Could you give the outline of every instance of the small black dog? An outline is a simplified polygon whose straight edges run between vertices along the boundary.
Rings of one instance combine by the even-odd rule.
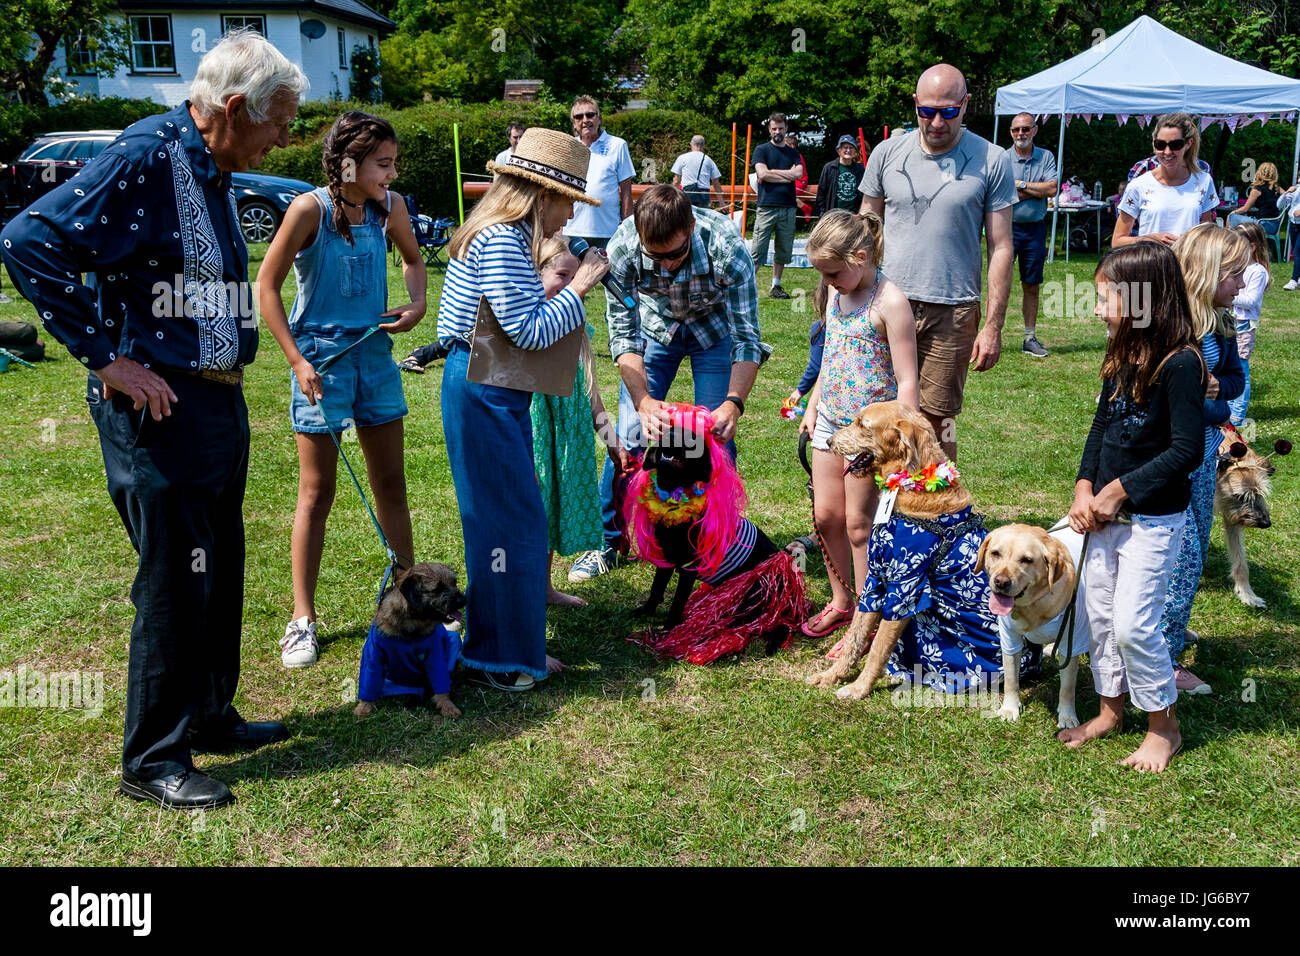
[[[808,608],[802,576],[763,531],[744,517],[745,494],[732,460],[709,432],[713,421],[706,409],[670,404],[671,427],[661,442],[648,449],[636,474],[628,481],[624,510],[629,531],[643,557],[658,566],[649,595],[633,612],[638,616],[652,615],[662,602],[674,571],[678,574],[677,588],[667,615],[667,630],[642,641],[661,654],[703,664],[741,650],[751,641],[762,636],[770,654],[790,640],[790,624],[801,622]],[[697,580],[703,580],[711,590],[692,597]]]
[[[363,651],[358,682],[358,703],[354,712],[359,718],[370,715],[379,696],[432,695],[436,707],[444,717],[459,717],[462,713],[450,698],[450,675],[459,649],[459,638],[443,626],[459,619],[467,598],[456,585],[456,574],[449,566],[423,561],[408,569],[397,569],[391,586],[384,591]]]
[[[656,523],[654,534],[664,558],[672,567],[657,567],[650,593],[644,602],[633,611],[634,615],[643,617],[652,615],[662,602],[674,572],[678,575],[677,587],[665,622],[670,629],[681,623],[687,602],[693,592],[698,576],[701,521],[695,520],[673,524]],[[671,493],[689,489],[699,483],[707,485],[712,475],[712,468],[707,454],[695,453],[685,447],[660,445],[647,449],[641,468],[654,474],[652,480],[659,490]],[[751,524],[754,532],[753,545],[742,561],[726,568],[725,576],[714,576],[709,581],[716,584],[753,569],[779,550],[764,532]]]

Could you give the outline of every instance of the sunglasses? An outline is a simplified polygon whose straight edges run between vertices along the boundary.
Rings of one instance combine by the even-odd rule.
[[[667,252],[657,253],[649,251],[642,243],[641,250],[643,255],[652,260],[657,262],[667,260],[674,260],[682,257],[688,253],[691,247],[691,238],[689,235],[683,244],[676,248]]]
[[[937,113],[945,119],[952,119],[957,117],[962,109],[962,105],[951,106],[938,108],[918,105],[916,108],[916,112],[919,117],[923,119],[932,119]]]
[[[1027,133],[1032,131],[1034,127],[1032,126],[1023,126],[1021,127],[1013,127],[1009,130],[1012,134],[1023,133]]]
[[[571,117],[573,121],[578,121],[582,119],[592,119],[597,117],[599,113],[595,111],[590,111],[586,112],[574,113]]]
[[[1172,140],[1166,141],[1159,139],[1153,139],[1153,146],[1156,151],[1162,151],[1167,148],[1176,151],[1181,149],[1188,143],[1184,137]]]

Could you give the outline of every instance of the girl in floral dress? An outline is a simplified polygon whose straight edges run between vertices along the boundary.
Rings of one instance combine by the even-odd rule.
[[[883,254],[883,222],[870,210],[860,215],[837,209],[823,217],[808,239],[807,250],[810,262],[822,276],[814,303],[826,315],[826,338],[822,369],[810,393],[800,429],[811,434],[815,520],[828,566],[832,600],[801,628],[808,637],[827,636],[851,620],[867,574],[867,547],[877,495],[873,482],[845,474],[846,461],[829,449],[829,439],[836,430],[849,424],[861,406],[896,399],[918,408],[919,390],[914,318],[905,294],[879,272]]]

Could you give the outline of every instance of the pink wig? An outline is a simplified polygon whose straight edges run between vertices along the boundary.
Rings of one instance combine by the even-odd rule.
[[[711,477],[704,492],[705,504],[692,537],[696,544],[698,559],[697,569],[702,577],[709,577],[719,569],[735,536],[737,527],[746,507],[745,492],[734,463],[724,447],[712,434],[714,420],[708,409],[683,403],[664,405],[670,417],[670,428],[683,434],[688,431],[703,440],[710,458]],[[640,499],[647,493],[655,495],[652,474],[642,468],[631,478],[623,507],[627,525],[638,553],[645,559],[659,567],[672,566],[664,558],[655,536],[655,517]]]

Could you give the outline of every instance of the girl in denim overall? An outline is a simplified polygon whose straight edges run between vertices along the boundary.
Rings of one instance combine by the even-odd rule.
[[[396,175],[397,137],[388,122],[358,110],[341,115],[324,139],[323,162],[330,184],[296,198],[269,248],[259,275],[259,311],[291,364],[291,422],[296,435],[300,465],[299,492],[291,543],[295,611],[281,641],[282,663],[288,667],[310,666],[318,657],[315,597],[327,519],[335,494],[338,452],[329,433],[356,427],[380,524],[399,562],[408,566],[415,561],[404,471],[403,420],[407,410],[389,333],[410,331],[426,313],[427,273],[412,231],[404,200],[386,189]],[[385,237],[400,251],[409,304],[389,309]],[[292,264],[298,289],[291,315],[286,317],[281,296],[283,282]],[[381,331],[363,338],[376,324]],[[329,359],[327,372],[316,370]]]

